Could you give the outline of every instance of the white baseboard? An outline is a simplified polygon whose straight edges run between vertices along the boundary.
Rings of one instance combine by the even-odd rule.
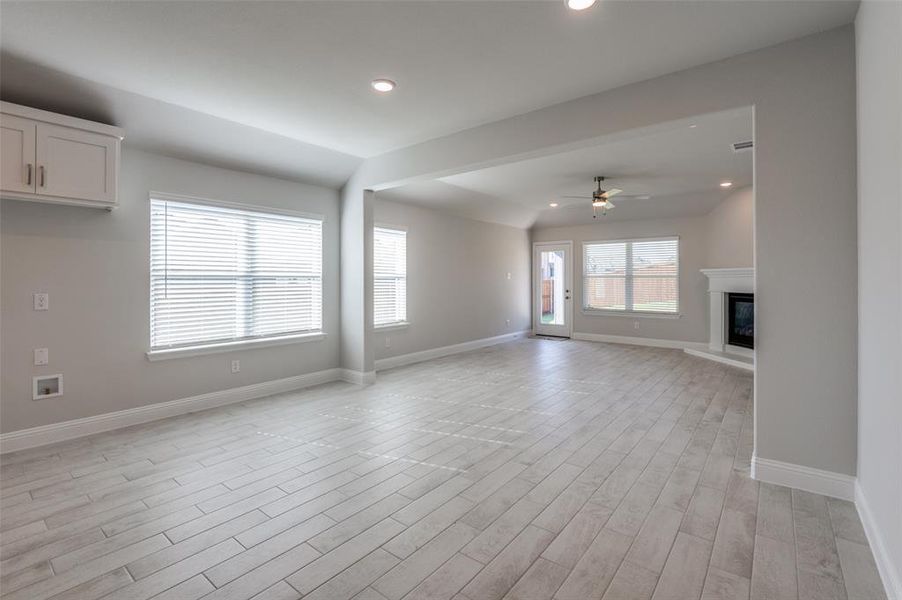
[[[341,369],[334,368],[316,372],[198,395],[166,402],[139,407],[12,432],[0,435],[0,453],[22,450],[64,441],[169,417],[259,398],[343,379]]]
[[[578,340],[643,346],[678,349],[698,349],[707,348],[707,343],[703,342],[696,342],[650,338],[589,333],[573,332],[572,339]]]
[[[346,382],[359,385],[369,385],[375,382],[376,378],[376,370],[367,372],[358,371],[350,369],[341,369],[340,379]]]
[[[902,600],[902,566],[892,560],[883,539],[882,532],[886,529],[880,527],[875,521],[867,499],[860,485],[856,480],[855,491],[855,501],[856,507],[887,596],[888,600]]]
[[[688,354],[716,362],[740,368],[754,373],[755,367],[753,363],[749,363],[739,358],[734,358],[725,353],[721,352],[720,353],[706,349],[684,348],[684,352]]]
[[[850,501],[855,501],[855,477],[848,475],[827,471],[790,463],[760,458],[753,455],[751,463],[751,477],[757,480],[793,488]]]
[[[529,330],[528,330],[465,342],[387,358],[375,360],[375,367],[376,371],[384,370],[416,363],[485,347],[524,337],[530,334]]]

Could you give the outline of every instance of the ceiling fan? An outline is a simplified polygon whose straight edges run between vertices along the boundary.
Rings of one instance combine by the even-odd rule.
[[[591,196],[563,196],[563,198],[586,200],[591,200],[593,211],[593,219],[597,217],[597,210],[601,208],[602,216],[606,214],[607,210],[614,208],[615,206],[610,200],[611,197],[622,193],[623,189],[613,188],[609,190],[603,190],[601,186],[606,177],[602,176],[597,176],[593,178],[598,188],[593,191]]]

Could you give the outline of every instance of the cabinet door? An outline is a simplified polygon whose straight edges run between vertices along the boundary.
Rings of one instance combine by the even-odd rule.
[[[37,194],[116,204],[116,168],[118,149],[118,139],[77,129],[47,124],[38,123],[36,137],[37,175]]]
[[[35,122],[10,115],[0,115],[0,188],[5,191],[34,193],[36,189],[35,146],[36,127]]]

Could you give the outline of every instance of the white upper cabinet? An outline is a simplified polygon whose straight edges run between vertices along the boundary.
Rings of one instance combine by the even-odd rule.
[[[4,198],[111,208],[117,206],[119,155],[122,131],[114,127],[3,102],[0,117],[2,128],[2,169],[0,173],[0,191]]]
[[[116,204],[116,170],[119,139],[76,129],[54,125],[38,123],[36,136],[37,190],[41,194],[62,198],[76,198],[112,204]]]
[[[35,193],[36,188],[35,165],[35,152],[36,125],[33,121],[3,114],[0,118],[0,180],[4,191]]]

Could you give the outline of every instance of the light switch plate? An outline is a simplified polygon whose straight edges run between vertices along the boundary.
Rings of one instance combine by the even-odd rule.
[[[34,350],[34,365],[38,366],[49,365],[49,350],[46,348],[38,348]]]
[[[35,293],[33,298],[35,311],[44,311],[49,310],[49,293]]]

